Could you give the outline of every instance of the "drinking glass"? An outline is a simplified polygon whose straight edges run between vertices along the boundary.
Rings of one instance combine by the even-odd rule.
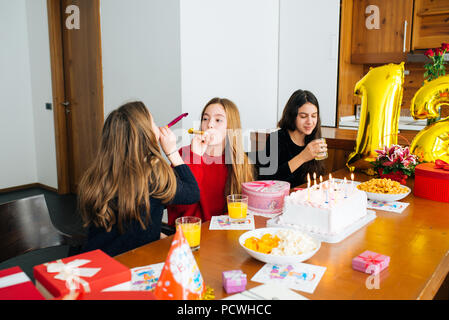
[[[200,248],[201,230],[201,218],[187,216],[189,217],[180,217],[175,220],[176,228],[177,229],[181,227],[184,235],[192,251],[196,251]]]
[[[320,153],[319,153],[317,157],[315,157],[315,160],[323,160],[328,158],[328,154],[327,150],[325,151],[324,151]],[[324,142],[325,143],[326,143],[326,139],[324,138],[319,138],[321,139],[317,139],[315,140],[320,140]]]
[[[232,194],[228,196],[227,197],[228,214],[231,222],[240,222],[245,220],[247,216],[248,200],[248,196],[240,194]]]

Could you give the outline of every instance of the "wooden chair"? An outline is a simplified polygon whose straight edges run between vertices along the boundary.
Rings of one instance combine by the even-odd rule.
[[[10,202],[0,205],[0,262],[1,262],[34,250],[63,245],[68,244],[69,237],[56,229],[53,225],[51,221],[45,200],[43,195],[39,195]]]

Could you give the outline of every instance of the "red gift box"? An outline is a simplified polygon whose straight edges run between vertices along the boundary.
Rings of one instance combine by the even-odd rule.
[[[87,293],[83,292],[78,295],[74,295],[73,299],[80,300],[156,300],[155,295],[150,291],[104,291],[102,292],[93,292]],[[62,296],[54,300],[59,300],[68,299],[68,296]]]
[[[0,300],[44,300],[44,298],[36,288],[33,284],[28,276],[22,271],[20,267],[11,267],[13,268],[5,269],[0,271]]]
[[[79,291],[88,293],[101,291],[106,288],[131,280],[131,270],[100,250],[95,250],[52,262],[40,265],[34,267],[34,276],[36,280],[36,286],[45,298],[53,298],[67,295],[71,291]]]
[[[436,201],[445,202],[449,202],[449,171],[437,168],[435,168],[435,163],[423,163],[415,166],[415,175],[414,196],[420,197]]]

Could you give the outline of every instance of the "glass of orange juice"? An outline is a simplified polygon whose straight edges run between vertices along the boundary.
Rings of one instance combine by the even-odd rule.
[[[192,251],[196,251],[200,248],[201,230],[201,218],[197,217],[185,216],[187,217],[180,217],[175,220],[176,228],[181,227],[184,235]]]
[[[239,194],[232,194],[228,196],[227,197],[228,214],[231,222],[240,222],[245,220],[247,216],[248,200],[248,196]]]

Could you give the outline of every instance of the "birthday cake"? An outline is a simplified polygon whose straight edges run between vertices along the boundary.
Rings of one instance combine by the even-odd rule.
[[[344,184],[334,183],[322,183],[309,188],[296,191],[285,197],[283,214],[279,218],[279,223],[298,226],[308,231],[324,234],[336,234],[340,232],[350,225],[367,215],[367,197],[365,192],[359,190],[351,183]]]

